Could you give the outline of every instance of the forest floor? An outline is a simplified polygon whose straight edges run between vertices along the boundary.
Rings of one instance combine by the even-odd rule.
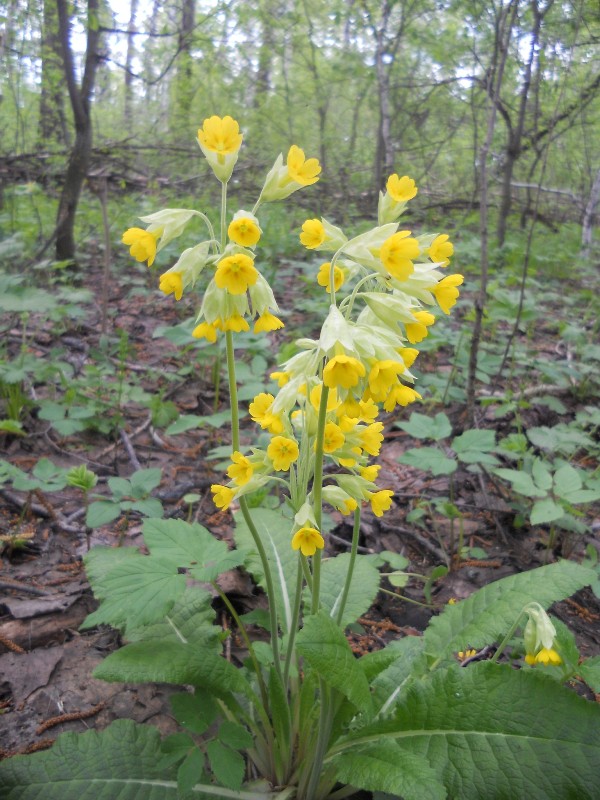
[[[91,677],[95,666],[120,643],[119,633],[107,628],[78,631],[83,620],[96,606],[81,562],[88,546],[84,529],[81,493],[68,487],[55,493],[19,492],[0,486],[0,529],[4,535],[29,535],[25,549],[4,548],[0,563],[0,753],[4,756],[47,748],[62,731],[82,731],[90,727],[102,728],[122,716],[155,725],[164,735],[178,730],[167,703],[171,688],[164,685],[127,685],[102,682]],[[378,462],[383,466],[377,484],[394,491],[394,507],[379,520],[366,510],[362,524],[360,545],[364,552],[394,551],[409,558],[408,571],[425,575],[441,563],[449,566],[448,574],[433,584],[431,608],[413,602],[424,603],[423,582],[412,580],[394,595],[382,593],[355,633],[348,634],[357,652],[373,649],[396,637],[421,634],[431,616],[451,598],[463,599],[485,584],[514,573],[526,571],[555,559],[557,552],[548,547],[548,527],[515,526],[515,509],[487,473],[475,474],[461,467],[453,476],[454,502],[462,514],[463,546],[483,550],[484,558],[457,558],[457,525],[428,506],[427,526],[419,527],[405,519],[417,500],[449,496],[449,479],[397,463],[400,455],[420,443],[393,424],[401,416],[407,420],[412,409],[399,409],[400,414],[386,416],[386,436]],[[96,491],[105,494],[107,477],[128,476],[139,468],[161,467],[163,480],[154,495],[162,501],[166,517],[193,518],[227,541],[232,540],[232,514],[214,511],[209,484],[223,481],[223,472],[206,456],[212,448],[228,444],[226,428],[198,427],[171,437],[154,426],[148,407],[132,401],[122,405],[119,425],[110,436],[89,429],[63,437],[46,421],[30,413],[24,438],[0,434],[0,444],[8,461],[28,471],[44,456],[63,468],[85,463],[100,476]],[[132,292],[131,285],[115,280],[110,283],[109,331],[126,330],[129,350],[119,369],[147,392],[161,391],[184,414],[212,415],[214,391],[209,365],[200,363],[190,376],[166,383],[164,375],[194,357],[163,338],[152,338],[156,326],[181,323],[181,309],[155,292]],[[30,319],[28,351],[43,360],[60,347],[78,372],[101,346],[99,306],[92,302],[83,319],[59,326]],[[575,633],[582,656],[600,654],[600,600],[588,589],[553,607],[552,611]],[[91,545],[141,545],[142,518],[132,514],[91,532]],[[245,613],[263,600],[247,575],[238,570],[224,575],[221,584],[234,605]],[[335,525],[326,545],[330,555],[348,549],[352,532],[347,519],[331,512]],[[552,425],[552,410],[533,401],[523,413],[528,424]],[[593,535],[574,537],[569,557],[581,561],[586,543],[600,549],[600,531],[596,523]],[[90,267],[85,280],[96,299],[101,296],[102,268]],[[495,419],[493,405],[479,411],[478,426],[495,429],[507,421]],[[423,358],[422,370],[450,369],[443,352]],[[452,403],[444,408],[458,433],[464,425],[464,407]],[[556,342],[538,330],[535,346],[552,353]],[[13,355],[19,351],[22,331],[16,325],[8,338]],[[573,415],[578,407],[575,397],[561,397]],[[223,607],[218,607],[223,626],[230,629],[231,621]],[[183,498],[192,491],[201,497],[191,508]],[[255,432],[253,424],[246,419],[244,431],[248,442]],[[590,525],[599,518],[597,505],[587,512]],[[294,330],[294,317],[288,318],[286,331]],[[31,387],[41,397],[45,386]]]

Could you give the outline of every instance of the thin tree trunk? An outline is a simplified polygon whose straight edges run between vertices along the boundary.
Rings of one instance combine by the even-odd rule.
[[[590,195],[584,211],[582,223],[582,255],[585,257],[589,256],[591,248],[593,236],[593,221],[596,208],[600,200],[600,167],[596,173],[590,192]]]
[[[130,17],[128,25],[127,38],[127,46],[125,66],[124,91],[124,118],[126,126],[130,126],[133,116],[133,60],[135,53],[135,44],[136,20],[138,4],[138,0],[131,0],[130,9]]]
[[[497,112],[504,71],[507,59],[509,45],[519,0],[512,0],[501,13],[497,28],[494,52],[495,68],[490,70],[489,76],[490,84],[489,94],[490,98],[486,137],[480,152],[480,227],[481,249],[481,274],[479,291],[475,301],[475,315],[469,359],[467,389],[467,427],[473,427],[475,406],[475,387],[479,348],[481,339],[483,315],[487,299],[487,291],[489,260],[488,197],[488,158],[494,135]]]
[[[80,194],[89,166],[92,141],[92,128],[90,108],[98,60],[99,27],[97,15],[98,11],[98,0],[87,0],[87,43],[84,69],[81,86],[77,86],[73,55],[70,42],[70,18],[68,8],[68,0],[57,0],[60,34],[63,51],[64,71],[75,123],[75,141],[70,154],[63,189],[59,203],[56,228],[56,260],[74,261],[76,252],[74,234],[75,215]]]
[[[47,148],[50,143],[59,143],[68,147],[70,143],[70,133],[66,121],[63,90],[64,86],[64,74],[62,52],[57,7],[55,0],[44,0],[43,9],[43,27],[41,51],[42,65],[40,103],[40,112],[38,134],[38,143],[41,148]]]

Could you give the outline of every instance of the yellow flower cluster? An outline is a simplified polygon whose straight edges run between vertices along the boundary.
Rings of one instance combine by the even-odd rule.
[[[171,241],[182,233],[192,217],[200,217],[208,227],[209,238],[184,251],[176,263],[159,277],[159,289],[166,295],[173,295],[176,301],[181,300],[188,288],[193,288],[204,270],[211,267],[214,271],[204,290],[204,296],[192,336],[215,343],[219,331],[241,332],[250,330],[249,318],[254,319],[254,333],[266,333],[280,329],[285,325],[276,315],[278,308],[271,287],[256,267],[254,250],[261,239],[262,231],[256,212],[261,203],[285,198],[295,191],[318,182],[321,168],[317,158],[307,158],[299,147],[291,145],[285,165],[281,154],[269,173],[253,211],[238,210],[229,223],[222,241],[216,239],[210,220],[201,212],[188,209],[165,209],[140,219],[148,224],[147,229],[135,227],[124,232],[122,240],[136,260],[152,266],[158,253]],[[197,136],[198,144],[212,170],[225,189],[237,161],[243,140],[238,122],[229,116],[220,117],[215,115],[204,120]]]

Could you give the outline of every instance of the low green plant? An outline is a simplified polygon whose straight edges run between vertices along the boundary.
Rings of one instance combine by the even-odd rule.
[[[86,527],[95,528],[108,524],[124,514],[128,515],[133,511],[148,517],[162,517],[164,511],[161,501],[157,498],[151,496],[152,491],[160,484],[162,473],[160,468],[138,469],[129,478],[113,477],[108,479],[108,487],[112,496],[95,495],[96,499],[87,506],[86,519]]]
[[[276,396],[261,391],[249,405],[251,419],[269,434],[266,445],[246,447],[241,442],[234,337],[254,320],[256,334],[280,328],[273,291],[253,263],[260,234],[259,207],[318,181],[320,165],[295,146],[277,159],[251,212],[239,210],[228,226],[227,187],[243,139],[234,119],[210,117],[199,132],[199,143],[222,187],[219,234],[204,213],[170,208],[142,219],[149,227],[129,229],[123,237],[137,259],[148,262],[197,215],[206,223],[208,239],[188,249],[160,279],[160,289],[178,299],[211,268],[193,336],[224,340],[231,403],[232,441],[226,483],[210,487],[218,509],[236,505],[233,549],[202,526],[181,520],[147,519],[142,525],[146,554],[133,547],[92,549],[85,559],[89,580],[100,604],[83,625],[111,624],[128,642],[98,665],[94,676],[109,681],[151,681],[186,687],[171,697],[172,714],[183,730],[162,740],[154,728],[120,719],[101,732],[62,736],[52,750],[0,764],[0,788],[8,800],[32,798],[71,800],[93,792],[100,800],[211,798],[247,800],[335,800],[355,796],[360,789],[410,800],[502,798],[520,791],[529,798],[590,797],[600,780],[600,709],[562,684],[578,677],[596,685],[596,666],[590,659],[580,664],[573,638],[566,642],[544,609],[595,580],[594,570],[566,561],[497,581],[433,618],[423,636],[398,639],[380,651],[355,657],[344,631],[368,610],[378,591],[384,562],[397,574],[406,564],[396,554],[358,555],[362,503],[380,517],[391,507],[393,491],[377,487],[378,465],[368,461],[379,453],[383,437],[377,413],[417,399],[410,368],[420,342],[436,318],[424,308],[437,302],[446,313],[457,298],[461,275],[442,276],[453,250],[445,235],[413,237],[397,223],[417,188],[411,178],[392,175],[380,197],[377,225],[352,238],[323,218],[305,221],[300,241],[311,250],[333,254],[316,272],[331,301],[318,339],[300,339],[297,351],[273,377],[280,384]],[[243,619],[217,582],[220,574],[242,564],[266,594],[268,607]],[[351,552],[325,558],[324,502],[353,517]],[[222,658],[223,633],[211,602],[215,592],[230,613],[246,651],[239,664]],[[478,466],[491,449],[465,434],[456,446],[466,464]],[[251,508],[248,499],[275,485],[286,500],[276,508]],[[468,648],[494,653],[490,661],[461,667],[456,655]],[[113,484],[121,496],[132,489],[132,482]],[[264,629],[252,637],[249,623]],[[515,659],[503,658],[513,646]]]

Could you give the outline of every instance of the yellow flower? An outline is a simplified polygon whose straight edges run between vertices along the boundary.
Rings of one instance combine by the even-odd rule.
[[[327,292],[331,292],[330,278],[331,268],[330,262],[325,262],[320,266],[317,278],[317,283],[325,288]],[[345,278],[344,271],[336,265],[334,268],[334,290],[337,292],[343,284]]]
[[[417,343],[423,340],[428,334],[427,327],[432,325],[435,321],[435,316],[429,312],[423,311],[413,312],[413,316],[416,322],[405,324],[406,333],[408,339],[411,344]]]
[[[210,488],[213,495],[213,501],[216,506],[224,511],[230,505],[235,495],[235,491],[228,487],[214,483]]]
[[[456,287],[463,283],[463,276],[459,274],[454,274],[445,277],[434,287],[431,290],[435,297],[441,309],[444,313],[449,314],[451,309],[455,304],[459,295],[459,291]]]
[[[398,352],[402,359],[407,369],[411,369],[410,368],[418,356],[420,352],[414,348],[400,348]]]
[[[525,656],[525,661],[528,665],[532,666],[536,664],[536,659],[535,655],[528,653]]]
[[[174,294],[176,302],[180,300],[183,294],[183,282],[181,273],[177,272],[168,272],[161,275],[160,278],[159,289],[167,296],[170,294]]]
[[[403,384],[398,384],[392,388],[385,400],[383,406],[385,411],[390,412],[398,405],[403,406],[404,407],[422,397],[417,391]]]
[[[559,666],[563,661],[557,651],[552,648],[548,648],[542,647],[535,657],[535,662],[545,665]]]
[[[393,491],[389,490],[382,490],[375,493],[369,493],[368,498],[370,502],[372,510],[375,516],[380,517],[382,516],[384,512],[390,509],[392,503]]]
[[[139,262],[148,261],[148,267],[152,266],[156,256],[157,244],[157,237],[160,231],[150,232],[137,227],[135,228],[130,228],[123,233],[122,241],[125,245],[130,246],[130,254]]]
[[[325,241],[326,235],[324,227],[321,221],[317,218],[306,220],[302,226],[302,232],[300,235],[300,242],[309,249],[314,249],[320,246]]]
[[[249,412],[252,420],[260,425],[262,429],[267,429],[270,433],[274,434],[283,433],[284,426],[280,416],[272,413],[270,409],[275,399],[273,395],[265,393],[259,393],[249,405]]]
[[[397,380],[398,375],[405,371],[405,366],[403,362],[402,363],[387,359],[389,360],[376,361],[371,368],[368,378],[370,392],[375,400],[381,401],[389,391],[391,387]]]
[[[311,390],[309,396],[310,403],[317,412],[320,406],[323,387],[323,384],[317,383]],[[337,408],[339,401],[336,388],[329,391],[327,399],[327,413]]]
[[[256,321],[254,327],[254,333],[264,332],[268,332],[279,329],[284,327],[284,323],[278,318],[266,310]]]
[[[458,653],[458,657],[461,661],[470,658],[475,655],[476,655],[477,651],[474,649],[469,649],[466,651],[459,651]]]
[[[384,426],[382,422],[377,422],[368,426],[362,430],[359,436],[361,446],[370,456],[378,456],[384,438],[381,432]]]
[[[388,179],[386,186],[387,191],[394,201],[398,203],[404,203],[415,197],[418,191],[414,180],[406,176],[400,177],[396,174],[392,174]]]
[[[292,463],[298,459],[299,453],[298,443],[293,439],[282,436],[275,436],[271,441],[267,449],[267,455],[272,461],[275,470],[282,471],[288,471]]]
[[[289,381],[290,377],[288,373],[283,371],[277,371],[270,374],[270,378],[278,383],[279,389],[286,385]]]
[[[235,451],[231,457],[232,463],[227,470],[227,475],[239,486],[245,485],[250,479],[254,472],[254,468],[248,458],[238,451]]]
[[[373,482],[377,479],[381,466],[379,465],[372,465],[368,466],[359,468],[359,473],[361,477],[365,480],[369,482]]]
[[[217,336],[217,329],[214,324],[203,322],[194,328],[192,332],[192,336],[199,339],[203,338],[207,339],[211,343],[216,342]]]
[[[447,265],[454,252],[454,248],[447,234],[443,234],[437,236],[433,241],[427,252],[432,261],[438,263],[443,267]]]
[[[336,424],[332,422],[325,424],[323,442],[323,448],[324,452],[330,454],[344,446],[345,437],[340,427]]]
[[[414,266],[412,260],[420,254],[419,244],[415,238],[409,238],[411,231],[400,231],[385,240],[379,252],[379,256],[383,264],[389,273],[395,278],[401,281],[407,280],[414,271]]]
[[[244,247],[252,247],[256,245],[260,239],[261,231],[255,220],[249,217],[241,216],[232,220],[228,227],[228,237],[235,243]]]
[[[355,358],[344,355],[333,356],[324,369],[323,374],[323,382],[327,387],[332,388],[340,386],[347,389],[357,385],[361,378],[365,376],[366,372],[364,365]]]
[[[341,418],[345,416],[350,418],[357,419],[361,416],[361,406],[358,400],[349,392],[346,398],[336,409],[336,415]]]
[[[447,602],[448,605],[454,605],[457,603],[457,599],[455,597],[451,597]]]
[[[240,149],[243,137],[239,130],[239,125],[232,117],[228,116],[221,118],[215,115],[204,120],[202,128],[198,130],[198,141],[209,151],[222,155],[230,155],[236,153]]]
[[[236,313],[223,320],[219,320],[218,323],[219,327],[224,331],[230,331],[238,333],[244,331],[244,332],[249,330],[249,323],[238,313]]]
[[[243,294],[247,291],[248,287],[253,285],[257,282],[259,273],[254,266],[253,259],[242,253],[238,253],[231,256],[227,256],[219,261],[215,275],[215,283],[220,289],[225,289],[234,295],[239,295]]]
[[[319,531],[311,527],[303,527],[296,532],[292,539],[292,548],[295,550],[300,550],[303,556],[313,556],[317,549],[323,549],[324,545],[324,540]]]
[[[360,408],[360,421],[367,423],[371,423],[375,421],[378,415],[379,410],[375,402],[370,398],[366,400],[361,400],[359,404]]]
[[[292,145],[287,156],[287,167],[290,178],[302,186],[308,186],[314,184],[319,180],[319,176],[321,169],[318,159],[314,158],[305,159],[305,152],[295,145]]]

